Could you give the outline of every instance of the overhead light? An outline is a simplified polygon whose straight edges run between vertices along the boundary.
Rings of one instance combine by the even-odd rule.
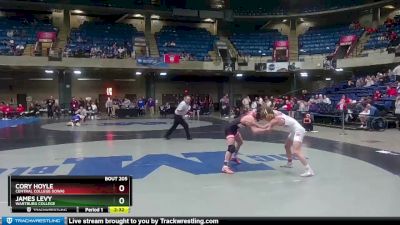
[[[332,78],[328,77],[324,79],[327,81],[330,81],[331,79]]]
[[[388,9],[392,9],[396,8],[392,5],[387,5],[382,8]]]
[[[81,74],[81,71],[79,70],[74,70],[74,74],[79,75]]]
[[[138,75],[142,75],[142,73],[138,71],[134,74]]]
[[[37,81],[51,81],[54,79],[52,78],[31,78],[28,80]]]
[[[266,56],[266,53],[262,53],[263,56]]]
[[[282,21],[283,23],[287,22],[287,19],[283,19]]]
[[[242,73],[238,73],[237,75],[236,73],[236,77],[243,77],[243,74]]]
[[[166,72],[162,72],[161,71],[160,76],[166,76],[168,74]]]
[[[79,78],[76,80],[81,81],[97,81],[102,79],[99,78]]]
[[[263,50],[259,50],[258,53],[261,53],[262,51]]]
[[[52,70],[45,70],[45,73],[49,74],[53,74],[55,72]]]
[[[203,20],[206,22],[214,22],[214,20],[210,18],[207,18]]]
[[[130,82],[134,82],[137,80],[135,79],[114,79],[115,81],[119,81]]]
[[[308,73],[306,72],[302,72],[300,73],[301,77],[308,77]]]
[[[85,13],[81,10],[77,9],[76,10],[72,10],[72,13],[75,13],[80,14]]]
[[[160,16],[158,15],[153,15],[155,14],[151,15],[151,19],[160,19]]]
[[[336,68],[335,71],[339,72],[343,71],[343,68]]]
[[[300,18],[300,21],[303,22],[304,22],[304,18]]]
[[[140,18],[145,17],[141,14],[133,14],[133,17],[142,17]]]

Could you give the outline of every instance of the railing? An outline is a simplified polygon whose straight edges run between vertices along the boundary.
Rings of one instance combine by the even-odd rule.
[[[301,111],[296,111],[278,110],[287,115],[294,115],[293,117],[301,123],[306,114],[310,114],[314,125],[328,126],[341,129],[340,135],[346,135],[348,134],[344,131],[348,129],[354,129],[352,130],[358,129],[361,124],[355,121],[349,123],[348,118],[353,115],[353,121],[358,119],[354,117],[359,114],[347,113],[342,110],[334,114],[323,114],[315,112]],[[369,130],[382,131],[386,130],[389,126],[390,123],[394,123],[397,119],[389,116],[374,116],[366,115],[366,127],[365,129]]]

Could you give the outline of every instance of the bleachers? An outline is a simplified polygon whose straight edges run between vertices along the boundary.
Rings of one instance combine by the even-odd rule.
[[[242,33],[234,33],[230,38],[230,40],[235,47],[241,55],[260,56],[271,56],[273,52],[273,49],[275,41],[286,40],[289,38],[285,35],[283,35],[276,30],[271,30],[267,32]]]
[[[360,101],[362,97],[372,97],[375,91],[378,90],[382,93],[386,93],[386,85],[390,84],[390,83],[383,85],[374,85],[367,87],[350,87],[344,82],[336,85],[332,87],[326,87],[317,92],[329,97],[333,105],[335,105],[339,102],[343,95],[345,95],[349,98],[353,100]],[[389,111],[393,109],[395,97],[390,98],[384,97],[375,102],[374,100],[374,105],[378,107],[378,109]]]
[[[368,2],[364,0],[325,0],[323,1],[317,1],[311,5],[312,4],[304,4],[305,6],[302,10],[303,13],[307,13],[318,12],[329,10],[333,10],[350,7],[365,4]]]
[[[156,40],[158,47],[160,55],[171,53],[172,54],[190,54],[193,60],[200,61],[204,61],[205,58],[209,58],[208,52],[213,50],[214,43],[218,38],[203,28],[193,28],[181,26],[164,26],[156,35]],[[174,46],[168,45],[166,44],[172,42],[176,45]]]
[[[70,49],[70,56],[89,56],[91,48],[99,48],[102,53],[106,54],[109,59],[115,57],[115,47],[113,50],[112,46],[115,44],[117,48],[119,47],[132,48],[132,44],[135,37],[142,37],[145,35],[141,32],[138,32],[136,28],[130,24],[125,24],[113,23],[113,24],[97,22],[85,22],[77,29],[71,29],[70,38],[69,42],[66,47]]]
[[[25,48],[27,44],[35,44],[37,40],[37,32],[57,32],[57,28],[53,27],[50,23],[39,21],[33,19],[17,17],[18,18],[8,18],[4,17],[0,19],[0,55],[15,55],[15,50],[16,46],[20,45]],[[10,39],[15,43],[11,44]]]
[[[332,53],[336,50],[336,46],[339,42],[341,36],[351,35],[355,35],[358,37],[360,37],[364,31],[363,29],[356,30],[351,28],[348,26],[339,26],[341,27],[325,28],[311,28],[304,34],[299,37],[299,54],[302,55],[327,54]]]
[[[386,48],[389,44],[389,40],[386,38],[384,38],[386,33],[387,33],[387,29],[385,25],[381,25],[380,27],[379,25],[377,32],[371,34],[370,38],[364,47],[366,50],[377,49]],[[399,25],[393,27],[393,29],[400,37],[400,24],[397,24]]]
[[[245,9],[241,8],[239,9],[234,9],[234,14],[238,16],[251,16],[270,15],[284,15],[288,14],[287,10],[283,9],[274,9],[270,10],[261,8],[259,9]]]

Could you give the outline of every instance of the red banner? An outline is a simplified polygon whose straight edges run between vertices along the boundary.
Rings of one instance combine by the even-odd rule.
[[[274,46],[276,48],[288,48],[289,46],[289,42],[285,40],[286,41],[280,40],[282,41],[275,41]]]
[[[350,45],[355,42],[357,41],[357,36],[355,35],[349,35],[347,36],[342,36],[340,39],[340,45]]]
[[[56,32],[37,32],[37,38],[39,42],[55,42],[56,40],[57,35]]]
[[[179,55],[165,54],[164,57],[164,62],[170,64],[178,64],[180,61],[180,57]]]

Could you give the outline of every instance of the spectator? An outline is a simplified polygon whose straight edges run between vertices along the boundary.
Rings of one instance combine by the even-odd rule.
[[[247,97],[243,98],[242,103],[244,110],[244,111],[248,111],[250,108],[250,98],[249,96],[245,96]]]
[[[325,95],[323,97],[323,103],[331,105],[329,104],[331,104],[331,100]]]
[[[288,110],[288,114],[290,117],[294,117],[293,112],[293,105],[291,101],[287,100],[286,99],[285,106],[287,112]]]
[[[54,115],[53,114],[54,107],[55,101],[53,97],[54,96],[50,96],[50,98],[46,101],[47,109],[48,118],[53,118]]]
[[[154,116],[155,112],[155,102],[151,97],[148,99],[147,106],[149,109],[151,117],[152,116]]]
[[[113,103],[110,97],[108,97],[107,102],[106,100],[105,107],[106,107],[108,116],[111,117],[112,113]]]
[[[8,103],[4,105],[3,104],[2,110],[3,116],[3,120],[8,120],[11,115],[12,109]]]
[[[397,95],[397,91],[395,87],[390,87],[388,84],[386,91],[387,98],[388,97],[393,97]]]
[[[81,106],[85,107],[85,100],[83,100],[82,96],[79,100],[79,108]]]
[[[302,101],[298,101],[299,105],[299,109],[297,109],[301,112],[307,112],[308,111],[307,104],[305,101],[301,100]]]
[[[341,111],[347,111],[347,106],[350,102],[351,100],[344,95],[343,94],[341,99],[338,103],[336,108]]]
[[[119,58],[123,58],[123,53],[124,55],[125,49],[121,46],[120,46],[117,51],[118,51],[118,56]]]
[[[371,118],[379,116],[379,110],[374,106],[370,104],[367,104],[366,109],[367,107],[367,111],[369,111],[369,115],[367,117],[367,121],[373,119]],[[366,126],[364,126],[364,128],[368,128],[368,122]]]
[[[318,103],[316,104],[323,103],[323,98],[322,94],[318,94],[320,95],[316,95],[316,100],[317,98],[316,103]]]
[[[25,49],[24,45],[20,44],[19,43],[16,47],[16,55],[22,55],[24,51],[24,47]]]
[[[227,93],[225,96],[220,99],[221,111],[221,116],[223,116],[228,117],[230,110],[230,105],[228,95]]]
[[[381,99],[382,95],[379,90],[376,90],[373,96],[374,101],[377,101]]]
[[[251,108],[254,112],[256,110],[257,106],[257,97],[253,100],[255,101],[252,101],[251,106]]]
[[[399,95],[396,99],[395,104],[395,114],[396,116],[398,121],[397,122],[397,126],[400,131],[400,97]]]
[[[308,102],[309,104],[313,104],[317,102],[316,101],[314,97],[315,96],[311,96]]]
[[[400,82],[398,82],[397,86],[396,90],[397,88],[397,94],[400,95]]]
[[[72,114],[79,109],[79,103],[75,97],[73,97],[70,103],[70,109]]]
[[[35,104],[31,103],[30,102],[27,112],[26,111],[25,116],[33,117],[37,115],[38,112],[39,114],[39,110],[36,106],[35,108]]]
[[[124,98],[124,101],[122,103],[122,107],[120,108],[128,109],[131,103],[131,102],[128,98]]]
[[[169,101],[168,103],[167,101],[165,105],[160,107],[160,114],[165,117],[169,112],[170,114],[171,105],[170,107]]]
[[[272,102],[267,96],[265,99],[265,103],[267,107],[272,107]]]
[[[368,117],[370,114],[370,110],[368,106],[369,105],[371,104],[367,104],[367,105],[359,115],[360,121],[361,121],[361,125],[360,128],[367,128],[367,124],[366,124]]]
[[[139,112],[140,115],[143,115],[144,114],[146,102],[145,101],[143,96],[140,100],[139,98],[138,105],[138,107],[140,111]]]
[[[60,119],[61,115],[61,109],[58,103],[55,103],[54,106],[54,110],[53,108],[56,119]]]
[[[198,98],[197,98],[193,100],[193,104],[192,109],[193,115],[194,113],[193,117],[196,117],[197,115],[197,119],[200,119],[200,103]]]
[[[258,106],[259,106],[263,105],[263,101],[264,102],[262,97],[259,97],[258,100],[258,104],[257,102]]]
[[[17,110],[18,116],[23,116],[25,112],[25,108],[21,105],[23,104],[19,104],[17,107],[16,112]]]
[[[359,79],[357,79],[356,83],[356,87],[363,87],[364,85],[363,81],[360,77]]]
[[[0,105],[0,113],[2,117],[3,120],[3,108],[5,107],[5,103],[3,102],[1,102]]]
[[[307,113],[304,118],[303,121],[303,127],[304,127],[306,131],[311,132],[309,131],[313,131],[313,125],[311,117],[311,115]]]
[[[13,30],[9,30],[9,32],[8,30],[6,34],[8,38],[12,38],[14,35],[14,31]]]

